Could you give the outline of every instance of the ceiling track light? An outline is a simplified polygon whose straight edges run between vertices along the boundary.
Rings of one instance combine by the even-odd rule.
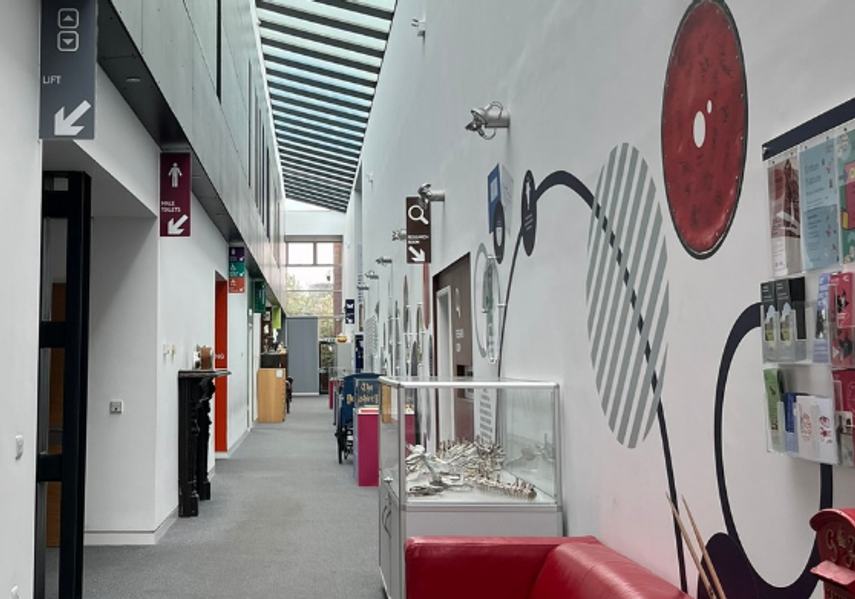
[[[370,270],[363,273],[363,276],[367,279],[371,280],[375,280],[379,279],[379,275],[376,271],[372,270]]]
[[[426,34],[426,19],[422,18],[412,18],[411,21],[411,26],[417,30],[417,36],[420,37],[425,38]]]
[[[381,256],[376,259],[376,263],[380,265],[385,266],[391,264],[392,262],[393,261],[391,257],[383,256]]]
[[[392,231],[392,238],[391,236],[392,241],[407,241],[407,230],[404,228],[401,229]]]
[[[509,111],[505,109],[501,103],[494,101],[482,108],[474,108],[470,110],[472,119],[465,127],[466,130],[476,132],[484,139],[490,140],[494,138],[496,134],[496,129],[503,128],[509,128],[510,120],[510,115]]]
[[[445,202],[445,190],[433,189],[431,183],[424,183],[418,188],[417,192],[420,199],[426,204],[433,202]]]
[[[357,284],[357,290],[361,291],[365,291],[370,290],[370,286],[366,283],[361,283]]]

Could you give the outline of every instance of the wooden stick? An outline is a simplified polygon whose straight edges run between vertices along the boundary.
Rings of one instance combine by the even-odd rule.
[[[680,530],[686,545],[695,564],[702,582],[706,589],[710,599],[715,599],[716,595],[714,594],[713,589],[696,551],[680,517],[676,507],[667,493],[666,496],[674,518]]]
[[[703,557],[708,568],[719,599],[727,599],[725,595],[715,568],[709,555],[701,534],[686,500],[684,496],[681,496],[682,501],[697,539],[702,551]]]

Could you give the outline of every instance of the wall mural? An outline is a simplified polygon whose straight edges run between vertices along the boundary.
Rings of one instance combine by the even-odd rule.
[[[636,148],[626,143],[612,149],[593,193],[577,176],[565,171],[552,172],[538,184],[532,171],[526,171],[520,193],[521,220],[515,242],[505,227],[505,210],[499,202],[492,217],[492,256],[481,243],[474,273],[476,284],[497,285],[495,300],[504,301],[498,330],[497,371],[501,375],[505,332],[520,246],[529,258],[535,251],[539,202],[554,188],[569,189],[591,208],[586,287],[587,321],[593,369],[605,419],[619,443],[631,449],[646,439],[654,420],[658,420],[670,497],[676,506],[678,497],[662,397],[667,359],[666,325],[669,311],[666,244],[662,229],[662,213],[648,166]],[[742,187],[747,148],[748,105],[744,58],[735,21],[724,0],[694,0],[684,14],[674,40],[666,71],[661,120],[663,175],[669,212],[681,245],[693,259],[709,259],[721,248],[734,219]],[[760,324],[760,305],[748,306],[735,322],[723,350],[715,392],[714,445],[719,496],[726,532],[713,534],[706,544],[727,596],[772,599],[808,599],[817,584],[810,570],[819,560],[816,545],[799,577],[788,587],[776,587],[763,580],[744,551],[728,497],[723,450],[723,408],[730,366],[741,341]],[[831,507],[833,482],[831,466],[820,465],[820,509]],[[688,589],[682,538],[675,522],[674,535],[682,590]],[[495,265],[506,262],[506,239],[512,242],[506,286],[500,285]],[[698,579],[695,594],[704,599],[709,595]],[[486,331],[481,353],[486,358]]]
[[[751,331],[760,327],[761,307],[758,303],[747,307],[737,319],[727,339],[721,360],[715,394],[714,431],[716,473],[723,518],[727,532],[714,535],[707,543],[707,549],[720,576],[723,588],[728,596],[770,599],[807,599],[812,593],[817,583],[815,576],[810,573],[810,569],[819,563],[819,553],[815,542],[812,551],[803,570],[793,583],[786,587],[776,587],[770,584],[757,572],[744,551],[730,504],[727,488],[723,447],[723,410],[728,377],[733,359],[740,344]],[[831,508],[833,493],[832,466],[823,464],[820,468],[820,502],[818,509]],[[707,599],[708,595],[702,584],[698,584],[698,598]]]
[[[742,50],[735,22],[725,3],[720,0],[701,0],[693,3],[684,15],[673,43],[665,80],[661,126],[662,155],[666,194],[677,235],[687,252],[695,258],[708,258],[716,252],[724,240],[735,215],[742,184],[747,149],[747,87]]]
[[[591,212],[588,242],[589,259],[586,286],[588,313],[587,324],[596,384],[601,397],[601,406],[610,428],[620,443],[632,448],[647,436],[657,412],[664,383],[667,349],[664,336],[669,307],[668,281],[666,276],[667,256],[662,228],[663,219],[659,205],[655,202],[656,188],[648,172],[648,167],[636,148],[625,145],[613,149],[600,175]]]
[[[520,245],[524,246],[526,255],[531,256],[535,247],[538,204],[549,189],[569,188],[591,208],[592,217],[589,229],[588,322],[593,368],[598,371],[610,360],[608,347],[622,347],[621,339],[625,331],[637,331],[624,357],[640,371],[645,364],[645,386],[618,387],[613,395],[603,393],[611,390],[610,381],[601,378],[598,383],[604,414],[621,444],[628,440],[626,435],[632,414],[631,447],[635,447],[643,425],[645,438],[655,415],[658,419],[670,496],[675,504],[678,499],[664,409],[661,398],[666,356],[663,337],[668,311],[667,283],[663,287],[667,253],[661,231],[662,217],[658,205],[654,206],[655,188],[649,178],[647,165],[634,147],[624,144],[611,152],[608,164],[601,174],[596,192],[603,192],[605,199],[598,199],[583,182],[569,172],[556,170],[537,185],[531,170],[525,173],[521,194],[522,220],[510,263],[504,310],[499,336],[498,374],[501,374],[506,325]],[[603,310],[612,308],[626,319],[632,319],[629,327],[610,333],[612,340],[597,333]],[[674,530],[682,590],[688,589],[682,540],[676,523]],[[647,274],[655,266],[654,277],[645,277],[642,296],[633,286],[642,257]],[[630,227],[628,211],[648,223],[653,219],[653,231]],[[595,303],[604,290],[618,288],[617,301]],[[654,279],[657,284],[648,295],[650,284]],[[656,349],[649,343],[652,330]],[[635,231],[642,231],[637,240],[633,239]],[[609,362],[610,371],[617,363],[617,351],[614,364]]]

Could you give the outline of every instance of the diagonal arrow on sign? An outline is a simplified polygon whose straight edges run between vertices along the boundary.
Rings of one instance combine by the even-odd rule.
[[[416,248],[412,246],[407,248],[412,255],[414,262],[425,262],[426,256],[424,250],[420,249],[416,250]]]
[[[176,221],[171,218],[167,224],[167,235],[181,235],[184,231],[182,225],[188,220],[188,215],[185,214],[180,218]]]
[[[58,136],[76,136],[83,128],[83,126],[75,125],[75,122],[87,112],[91,108],[91,104],[87,100],[83,100],[66,118],[65,113],[65,107],[61,107],[55,114],[54,119],[54,134]]]

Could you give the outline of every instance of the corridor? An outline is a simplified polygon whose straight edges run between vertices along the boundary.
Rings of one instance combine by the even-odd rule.
[[[286,423],[256,426],[230,459],[217,460],[212,486],[212,500],[201,504],[199,518],[179,518],[155,547],[86,547],[84,568],[84,596],[88,599],[236,599],[250,598],[339,599],[379,599],[384,597],[377,563],[377,488],[358,488],[353,478],[350,460],[338,465],[332,415],[325,397],[295,397]]]

